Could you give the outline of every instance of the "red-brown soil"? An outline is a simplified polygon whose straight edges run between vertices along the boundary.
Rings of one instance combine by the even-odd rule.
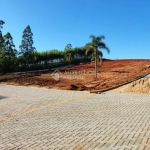
[[[0,83],[6,84],[21,85],[26,85],[51,88],[57,89],[74,90],[96,90],[108,88],[125,82],[130,81],[144,75],[148,73],[150,73],[150,68],[147,67],[147,65],[150,65],[150,60],[106,60],[108,61],[103,61],[101,65],[99,65],[99,72],[97,73],[98,77],[95,81],[94,74],[94,70],[95,66],[93,62],[91,65],[91,63],[79,65],[69,68],[61,69],[59,70],[62,76],[59,81],[54,80],[52,76],[51,75],[54,71],[50,71],[40,75],[42,76],[24,75],[15,75],[9,74],[0,76]],[[68,75],[63,75],[63,74],[67,74]]]

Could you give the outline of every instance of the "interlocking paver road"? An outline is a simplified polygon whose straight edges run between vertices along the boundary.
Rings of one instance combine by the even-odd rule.
[[[0,85],[0,150],[73,150],[150,150],[150,95],[138,94],[109,93],[101,94],[91,94],[88,92],[66,91],[23,87]]]

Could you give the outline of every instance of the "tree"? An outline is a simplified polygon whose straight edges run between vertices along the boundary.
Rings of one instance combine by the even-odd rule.
[[[71,48],[72,48],[72,45],[71,44],[67,44],[67,47],[66,45],[64,53],[66,61],[70,62],[69,63],[69,66],[70,64],[74,59],[74,53]]]
[[[70,66],[70,64],[73,60],[73,56],[71,52],[69,54],[68,52],[65,56],[66,61],[70,62],[69,63]]]
[[[31,57],[34,55],[32,55],[35,50],[35,47],[32,46],[34,42],[33,41],[33,37],[32,39],[33,34],[29,25],[24,29],[23,34],[21,44],[19,47],[20,49],[20,53],[23,57],[28,71],[29,63],[31,63],[33,58]]]
[[[65,50],[71,50],[72,49],[72,45],[70,43],[66,45]]]
[[[100,65],[102,63],[102,57],[103,57],[103,54],[102,51],[99,50],[97,51],[97,61],[99,61],[100,62]],[[95,51],[91,55],[92,57],[91,57],[91,62],[95,61],[96,57]],[[98,66],[98,63],[97,66]],[[88,55],[86,54],[86,55]],[[87,53],[87,52],[86,52]]]
[[[13,39],[10,33],[9,32],[5,35],[4,36],[4,45],[3,60],[3,68],[4,72],[11,72],[15,70],[16,68],[16,63],[17,49],[16,51],[15,46],[13,42]]]
[[[2,70],[3,66],[2,67],[3,63],[3,61],[4,57],[3,59],[4,49],[4,40],[1,29],[3,28],[3,24],[6,23],[4,21],[0,20],[0,71],[3,72],[3,68]]]
[[[1,29],[3,28],[3,24],[5,24],[5,22],[1,20],[0,21],[0,53],[3,47],[4,47],[3,42],[4,44],[4,39],[3,38]]]
[[[97,60],[99,55],[102,56],[102,52],[98,49],[103,49],[107,50],[108,54],[110,51],[109,49],[104,42],[101,41],[106,38],[103,36],[97,36],[97,37],[92,35],[89,37],[93,40],[92,41],[86,44],[86,55],[89,51],[93,51],[93,58],[95,58],[95,79],[97,79],[97,71],[98,69],[97,64]]]

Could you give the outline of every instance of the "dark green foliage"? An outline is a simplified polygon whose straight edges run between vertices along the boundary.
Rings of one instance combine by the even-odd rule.
[[[17,54],[17,49],[16,51],[15,46],[13,42],[13,39],[10,33],[9,32],[5,35],[4,36],[4,44],[5,52],[5,56],[11,58],[15,57]]]
[[[32,46],[34,42],[33,41],[33,37],[32,39],[33,34],[29,25],[24,29],[23,33],[21,45],[19,47],[22,54],[30,53],[34,52],[35,48],[35,47]]]
[[[77,64],[83,62],[88,62],[90,61],[90,57],[92,53],[89,52],[87,56],[85,54],[86,48],[84,47],[75,47],[77,48],[67,49],[63,50],[65,51],[55,50],[49,50],[41,52],[35,51],[32,54],[32,61],[29,62],[29,66],[28,70],[46,69],[50,69],[54,67],[66,65],[71,63],[75,63]],[[23,56],[19,56],[18,59],[20,68],[19,71],[23,71],[26,70],[24,58]]]
[[[1,71],[2,73],[11,72],[15,71],[17,60],[16,55],[17,57],[17,49],[16,51],[15,46],[13,42],[13,39],[10,33],[9,32],[5,35],[4,36],[3,38],[4,40],[3,46],[4,45],[3,53],[1,53],[1,59],[0,63],[1,65],[0,64]]]
[[[66,45],[65,50],[71,50],[72,49],[72,45],[70,43]]]
[[[72,45],[71,44],[67,44],[64,51],[64,57],[67,62],[69,62],[69,66],[72,61],[73,63],[74,57],[75,52],[72,50]]]
[[[0,20],[0,34],[2,34],[1,28],[2,29],[3,28],[3,24],[4,24],[6,23],[2,20]]]
[[[19,47],[20,49],[20,53],[19,53],[23,58],[24,64],[25,64],[28,71],[29,65],[31,63],[32,63],[34,58],[33,57],[33,52],[35,51],[35,47],[32,46],[34,42],[33,41],[33,37],[32,39],[33,34],[29,25],[24,29],[23,34],[21,44]]]
[[[1,29],[3,28],[3,24],[6,23],[4,21],[0,20],[0,56],[4,47],[4,41]]]

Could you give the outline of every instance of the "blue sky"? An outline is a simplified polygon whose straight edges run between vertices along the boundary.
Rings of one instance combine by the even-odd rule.
[[[42,51],[54,49],[63,50],[65,46],[69,43],[71,43],[73,47],[83,46],[90,41],[89,35],[96,35],[94,36],[104,35],[105,39],[104,41],[110,49],[110,54],[107,54],[104,49],[103,53],[105,58],[116,59],[150,59],[150,10],[149,12],[150,4],[150,0],[35,0],[0,0],[0,20],[6,21],[2,31],[3,35],[10,32],[13,37],[14,44],[18,50],[21,43],[22,33],[26,26],[29,24],[34,35],[33,34],[34,45],[38,51]]]

